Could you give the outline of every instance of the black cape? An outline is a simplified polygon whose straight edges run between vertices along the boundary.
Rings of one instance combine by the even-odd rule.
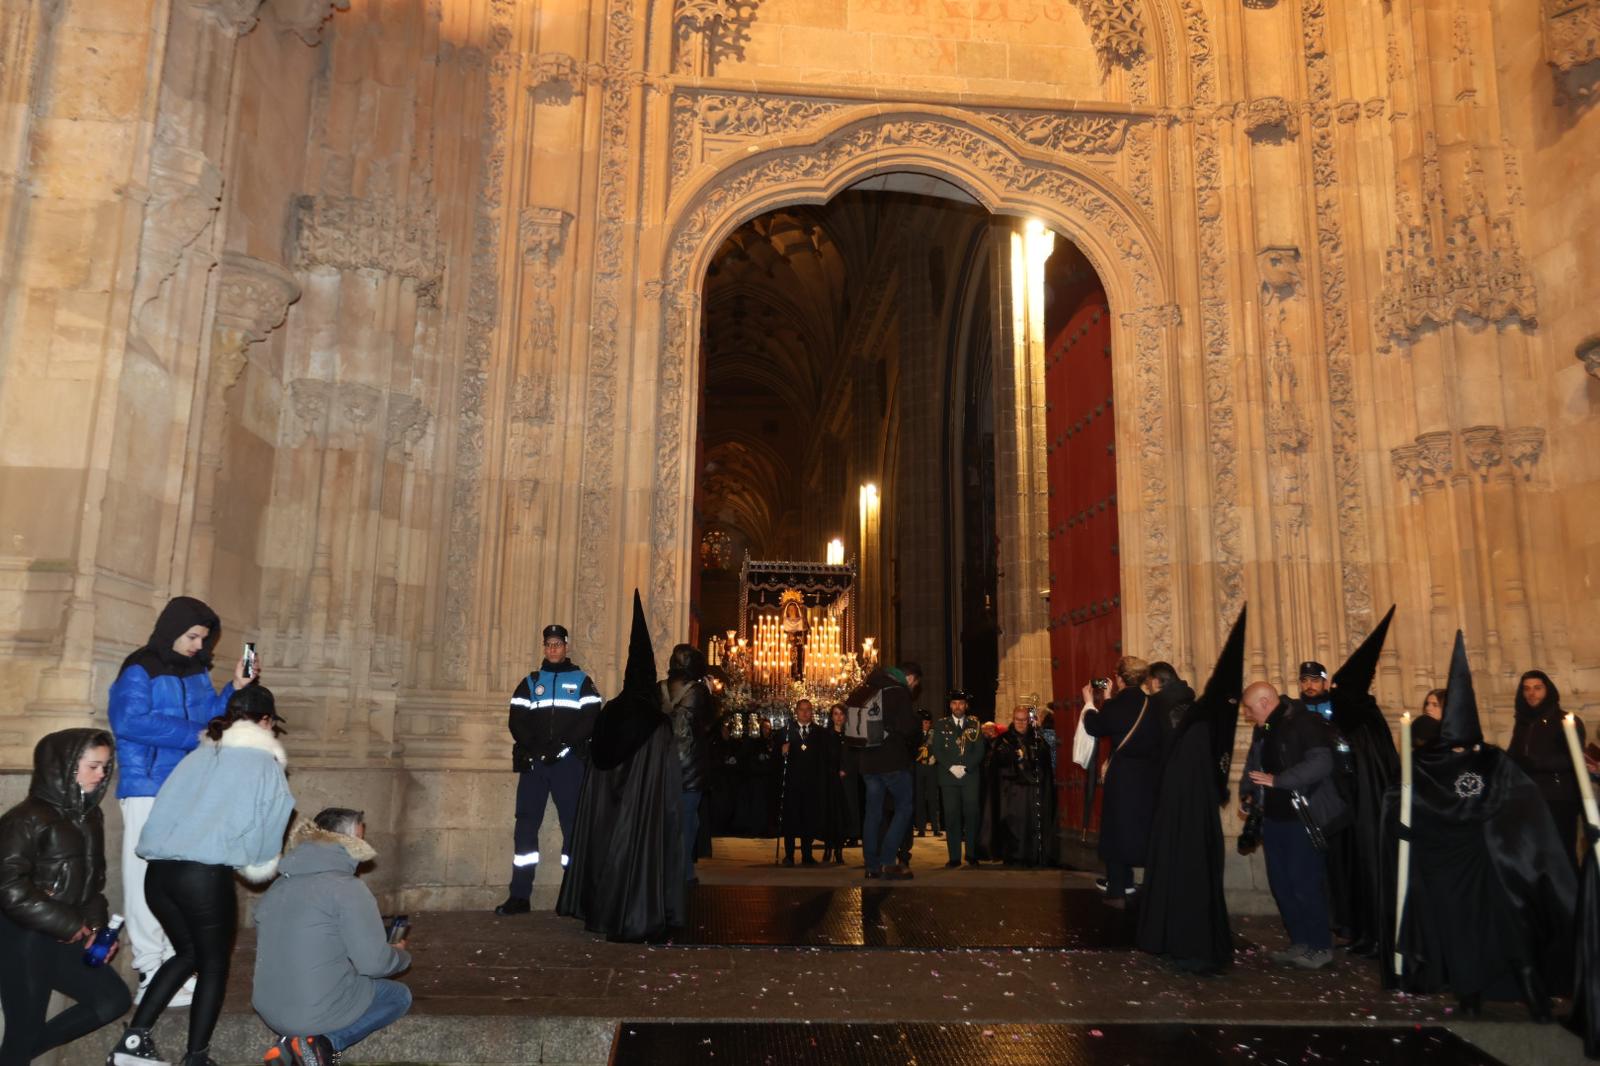
[[[1056,814],[1054,771],[1048,744],[1037,728],[1031,728],[1025,735],[1019,735],[1011,728],[990,743],[989,757],[995,781],[995,816],[991,830],[995,835],[989,846],[992,857],[1014,865],[1033,866],[1051,866],[1055,864],[1059,846]]]
[[[1454,992],[1459,998],[1526,999],[1521,973],[1528,966],[1549,992],[1570,988],[1573,971],[1572,942],[1576,879],[1539,790],[1500,748],[1484,745],[1457,751],[1441,746],[1415,753],[1409,886],[1398,939],[1381,954],[1386,984],[1414,993]],[[1394,914],[1395,859],[1399,830],[1399,789],[1386,796],[1386,914]],[[1401,975],[1394,974],[1394,953],[1401,957]],[[1386,923],[1386,940],[1393,941],[1393,926]]]
[[[1576,971],[1573,985],[1571,1014],[1564,1024],[1583,1038],[1586,1057],[1600,1060],[1600,865],[1596,858],[1596,845],[1600,843],[1600,832],[1589,826],[1587,833],[1590,845],[1584,859],[1580,879],[1576,921]]]
[[[1233,963],[1234,943],[1223,885],[1225,857],[1220,808],[1228,799],[1227,781],[1238,717],[1238,701],[1243,685],[1245,614],[1242,609],[1202,696],[1188,705],[1188,711],[1172,731],[1152,825],[1143,889],[1139,898],[1135,943],[1140,950],[1170,957],[1178,967],[1192,972],[1217,973]]]
[[[1349,748],[1349,770],[1341,791],[1351,811],[1351,825],[1330,840],[1329,879],[1337,923],[1343,927],[1353,943],[1369,950],[1381,943],[1385,918],[1382,880],[1383,860],[1382,845],[1385,795],[1399,779],[1399,759],[1387,719],[1369,690],[1394,610],[1392,606],[1380,624],[1335,674],[1332,692],[1333,725]]]
[[[670,927],[685,924],[686,873],[681,835],[682,772],[669,718],[661,709],[654,682],[654,661],[640,603],[636,592],[634,628],[623,692],[606,704],[597,717],[591,744],[591,763],[581,788],[572,852],[557,901],[557,914],[582,919],[587,929],[615,941],[640,942],[662,940]]]

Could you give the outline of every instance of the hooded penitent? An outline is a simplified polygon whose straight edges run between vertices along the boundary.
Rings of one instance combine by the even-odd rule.
[[[1372,953],[1382,938],[1382,828],[1384,796],[1398,779],[1399,759],[1387,719],[1370,691],[1395,610],[1392,605],[1380,622],[1334,674],[1332,691],[1333,723],[1348,748],[1348,762],[1337,770],[1348,775],[1348,790],[1352,820],[1348,831],[1335,834],[1329,842],[1329,880],[1335,917],[1359,953]]]
[[[584,780],[574,832],[570,864],[563,878],[556,913],[581,919],[587,928],[612,940],[634,942],[659,939],[684,921],[685,864],[680,827],[682,775],[669,718],[660,707],[653,652],[641,600],[636,590],[628,659],[621,692],[604,706],[597,720],[591,745],[592,763]]]
[[[1454,991],[1470,1009],[1482,999],[1524,999],[1537,1014],[1548,1012],[1548,992],[1569,989],[1573,971],[1572,935],[1576,879],[1544,803],[1531,781],[1501,749],[1484,743],[1463,635],[1457,632],[1439,743],[1414,752],[1409,889],[1404,901],[1394,902],[1399,803],[1398,788],[1387,796],[1384,856],[1391,860],[1384,884],[1387,899],[1385,933],[1390,934],[1396,905],[1403,914],[1397,946],[1402,973],[1395,978],[1390,950],[1380,952],[1386,980],[1412,992]]]
[[[1228,798],[1227,782],[1244,680],[1245,611],[1242,607],[1202,693],[1179,723],[1164,766],[1152,830],[1142,898],[1139,905],[1136,944],[1142,950],[1171,958],[1177,966],[1192,972],[1217,972],[1232,965],[1233,941],[1223,888],[1224,848],[1219,808]]]
[[[113,747],[110,735],[100,729],[78,728],[51,733],[39,741],[34,752],[34,769],[28,797],[0,817],[0,911],[19,925],[65,941],[85,925],[98,929],[108,918],[104,889],[105,869],[102,814],[99,808],[115,767],[108,762],[105,779],[97,789],[86,793],[76,782],[81,755],[91,747]]]

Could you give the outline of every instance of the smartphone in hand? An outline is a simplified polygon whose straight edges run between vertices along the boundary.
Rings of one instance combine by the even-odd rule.
[[[405,939],[408,935],[410,924],[409,915],[401,914],[386,921],[386,939],[389,944],[395,944]]]
[[[243,659],[243,674],[246,679],[255,677],[257,665],[257,655],[255,643],[247,640],[244,644]]]

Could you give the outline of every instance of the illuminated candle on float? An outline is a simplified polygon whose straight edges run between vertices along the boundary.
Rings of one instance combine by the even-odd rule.
[[[1592,783],[1583,756],[1582,748],[1577,736],[1576,722],[1572,713],[1566,713],[1563,719],[1563,728],[1580,791],[1584,813],[1589,826],[1600,826],[1600,809],[1598,809]]]

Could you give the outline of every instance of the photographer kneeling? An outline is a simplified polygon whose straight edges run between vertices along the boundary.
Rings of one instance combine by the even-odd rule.
[[[265,1023],[281,1036],[264,1060],[277,1066],[331,1066],[334,1052],[341,1052],[406,1014],[412,1003],[411,991],[401,982],[384,979],[408,969],[411,961],[403,940],[389,945],[376,899],[356,876],[357,866],[376,857],[374,849],[366,843],[362,811],[330,807],[294,830],[278,869],[279,876],[260,902],[255,919],[258,931],[252,1006]]]

